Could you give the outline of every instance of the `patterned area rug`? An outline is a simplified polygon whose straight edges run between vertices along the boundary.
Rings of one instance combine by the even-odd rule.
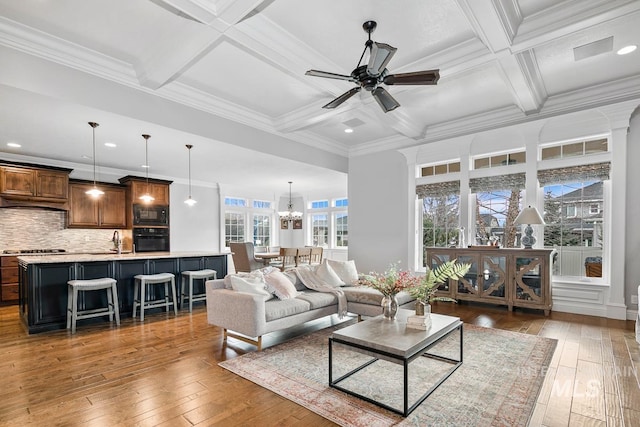
[[[344,324],[313,333],[267,349],[222,362],[219,365],[304,407],[342,426],[522,426],[527,426],[556,345],[557,340],[464,324],[464,362],[445,382],[406,418],[328,386],[328,338],[333,330],[347,326]],[[394,408],[402,405],[402,366],[379,360],[349,379],[348,389],[357,388],[360,393],[381,400]],[[452,365],[422,357],[410,364],[410,401],[423,394],[435,378]],[[334,378],[368,358],[334,345]],[[459,346],[459,335],[454,334],[431,349],[430,353],[457,359]]]

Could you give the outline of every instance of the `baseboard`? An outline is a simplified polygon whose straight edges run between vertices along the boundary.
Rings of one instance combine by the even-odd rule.
[[[638,311],[636,310],[627,310],[626,314],[627,316],[627,320],[636,320],[638,315]]]

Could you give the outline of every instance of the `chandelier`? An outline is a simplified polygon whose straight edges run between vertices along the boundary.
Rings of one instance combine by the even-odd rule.
[[[278,212],[279,216],[280,216],[281,220],[286,220],[290,222],[296,220],[302,219],[302,213],[297,211],[293,210],[292,196],[291,189],[292,181],[289,181],[289,202],[287,206],[287,211],[282,211]]]

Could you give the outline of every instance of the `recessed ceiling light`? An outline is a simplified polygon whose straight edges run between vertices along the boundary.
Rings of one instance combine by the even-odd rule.
[[[630,46],[626,46],[618,50],[617,53],[619,55],[624,55],[632,52],[636,50],[637,46],[635,45],[628,45]]]
[[[350,128],[347,128],[343,131],[346,133],[353,133],[354,131],[354,130]]]
[[[106,147],[113,148],[117,146],[115,143],[107,142],[104,144]]]
[[[81,158],[86,159],[92,159],[92,157],[87,155],[81,155]]]
[[[141,165],[142,168],[149,168],[149,166],[147,165]]]
[[[14,142],[11,142],[7,143],[7,146],[15,148],[19,148],[22,146],[19,144]]]

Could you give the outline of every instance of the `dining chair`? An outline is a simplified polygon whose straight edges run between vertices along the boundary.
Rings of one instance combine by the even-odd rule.
[[[296,266],[303,264],[310,264],[311,247],[302,247],[304,248],[299,248],[297,249],[296,260]]]
[[[295,248],[280,248],[280,258],[277,262],[271,265],[277,266],[281,271],[285,271],[287,269],[296,267],[297,249]]]
[[[262,261],[255,258],[254,253],[254,247],[253,243],[249,242],[238,243],[230,242],[230,248],[236,272],[250,272],[261,268],[264,266]]]
[[[322,264],[323,248],[321,247],[313,247],[311,248],[310,259],[310,264]]]

